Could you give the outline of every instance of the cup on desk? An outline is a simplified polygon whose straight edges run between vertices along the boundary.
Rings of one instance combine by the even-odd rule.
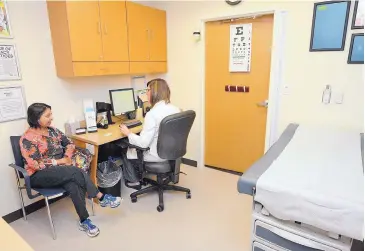
[[[143,118],[143,109],[142,108],[138,108],[136,111],[136,119],[138,120],[142,120]]]

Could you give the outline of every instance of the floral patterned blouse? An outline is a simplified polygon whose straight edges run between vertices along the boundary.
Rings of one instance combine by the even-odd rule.
[[[66,156],[71,158],[75,150],[75,146],[73,143],[64,133],[57,129],[52,127],[48,127],[48,136],[42,134],[34,129],[30,128],[24,133],[20,140],[20,146],[26,170],[29,175],[33,174],[37,171],[45,168],[53,164],[50,164],[52,159],[60,159]]]

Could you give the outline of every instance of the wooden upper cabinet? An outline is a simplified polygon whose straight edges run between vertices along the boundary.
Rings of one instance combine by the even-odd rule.
[[[149,42],[148,17],[150,8],[133,2],[128,1],[126,2],[127,8],[127,18],[129,45],[129,55],[130,61],[137,61],[135,62],[144,61],[149,61]]]
[[[48,13],[56,68],[58,77],[94,76],[145,73],[161,73],[167,71],[166,12],[128,1],[119,0],[115,1],[107,0],[98,0],[76,1],[63,0],[59,1],[47,1]]]
[[[150,57],[150,61],[167,61],[167,41],[166,18],[166,12],[162,10],[154,9],[151,8],[149,12],[149,39]]]
[[[72,56],[72,61],[101,61],[103,57],[103,50],[101,32],[101,24],[99,16],[99,3],[96,1],[66,1],[66,7],[68,26],[70,39],[70,43]],[[64,30],[68,27],[63,27]]]
[[[100,12],[101,28],[102,32],[103,54],[103,61],[129,61],[128,46],[128,36],[126,18],[126,6],[124,1],[99,1]]]
[[[129,44],[130,62],[150,62],[167,61],[167,54],[166,11],[160,10],[132,2],[127,2],[127,17]]]

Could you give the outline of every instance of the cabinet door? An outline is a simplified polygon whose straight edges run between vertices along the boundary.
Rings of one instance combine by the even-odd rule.
[[[96,1],[67,1],[67,14],[69,30],[71,48],[72,58],[73,61],[100,61],[102,58],[102,45],[101,30],[99,14],[99,3]]]
[[[126,17],[126,5],[125,1],[101,1],[99,2],[100,10],[100,16],[102,33],[103,53],[103,61],[129,61],[128,50],[127,22]]]
[[[149,36],[147,23],[148,21],[148,15],[150,8],[142,5],[128,1],[126,2],[127,10],[127,18],[129,43],[129,53],[130,61],[149,61],[149,49],[148,36]]]
[[[149,11],[149,18],[148,22],[149,26],[149,31],[150,61],[167,61],[167,39],[166,16],[166,11],[151,8]]]

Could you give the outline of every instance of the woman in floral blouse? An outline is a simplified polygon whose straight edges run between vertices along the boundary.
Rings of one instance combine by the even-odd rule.
[[[108,206],[112,208],[119,207],[122,198],[100,193],[87,174],[82,170],[72,165],[71,161],[75,146],[67,136],[59,130],[51,126],[53,118],[51,108],[51,106],[41,103],[33,103],[27,110],[29,128],[20,139],[21,152],[24,160],[26,170],[30,176],[31,186],[37,188],[41,188],[62,187],[69,193],[78,215],[80,219],[79,226],[80,230],[85,231],[89,237],[93,237],[98,235],[100,231],[91,221],[88,214],[85,203],[85,196],[87,192],[89,197],[98,198],[102,207]]]

